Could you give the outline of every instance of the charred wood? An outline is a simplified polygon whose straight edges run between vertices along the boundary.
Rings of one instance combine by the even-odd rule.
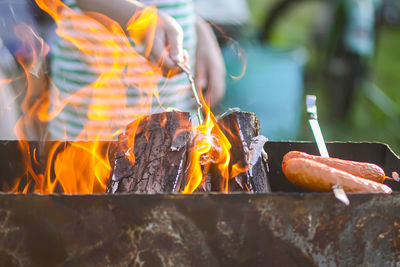
[[[107,187],[107,192],[111,193],[126,192],[153,193],[180,192],[185,188],[188,177],[188,172],[192,157],[191,152],[196,150],[195,143],[202,138],[209,138],[212,149],[206,154],[201,155],[200,160],[203,176],[203,182],[194,192],[221,192],[228,188],[229,192],[247,191],[254,192],[270,192],[265,161],[263,157],[263,146],[267,139],[260,135],[260,124],[254,113],[242,112],[234,112],[220,118],[217,123],[221,131],[213,131],[211,137],[207,137],[200,134],[194,135],[188,113],[176,112],[167,112],[143,117],[128,125],[126,131],[119,136],[117,148],[112,152],[112,172]],[[219,138],[222,133],[226,136],[231,146],[230,150],[229,179],[224,179],[220,173],[217,165],[220,159],[222,148]]]
[[[113,156],[114,160],[114,164],[107,188],[107,192],[111,193],[124,192],[156,193],[167,192],[178,192],[182,190],[186,182],[186,171],[187,152],[190,141],[191,141],[189,113],[177,112],[166,112],[143,117],[135,121],[128,125],[126,131],[119,136],[118,141],[118,146]]]
[[[239,169],[244,169],[246,170],[235,177],[229,180],[229,191],[270,192],[270,189],[267,174],[266,155],[263,149],[264,144],[267,140],[264,136],[260,135],[260,125],[259,121],[254,113],[238,111],[236,111],[224,116],[218,120],[218,124],[228,139],[231,144],[231,157],[230,164],[231,172],[234,172],[233,168],[235,164]],[[218,179],[213,179],[213,190],[221,186],[218,183]]]

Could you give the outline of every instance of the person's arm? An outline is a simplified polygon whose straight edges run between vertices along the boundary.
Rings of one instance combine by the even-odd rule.
[[[157,23],[155,31],[150,54],[148,57],[152,62],[162,67],[164,76],[173,75],[182,71],[176,66],[176,62],[181,62],[186,60],[183,51],[183,31],[179,24],[172,18],[163,14],[162,12],[158,12]],[[76,0],[77,5],[83,10],[97,12],[105,15],[119,23],[124,30],[127,30],[127,25],[133,15],[143,9],[145,6],[137,1],[129,0],[117,0],[113,1],[107,0]]]
[[[205,101],[212,106],[216,104],[222,99],[225,94],[225,79],[226,73],[225,66],[221,51],[215,36],[210,26],[205,21],[198,17],[196,25],[197,39],[198,37],[197,46],[195,68],[195,76],[196,88],[206,89],[204,96]]]
[[[87,11],[92,11],[100,13],[105,15],[117,22],[125,29],[126,26],[133,14],[140,10],[144,7],[142,4],[137,1],[123,0],[112,1],[106,0],[75,0],[80,9]]]

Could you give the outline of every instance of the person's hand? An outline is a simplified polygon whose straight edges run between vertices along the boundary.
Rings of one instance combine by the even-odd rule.
[[[137,46],[144,48],[144,55],[154,64],[161,67],[163,75],[167,77],[172,76],[178,73],[182,72],[176,65],[177,61],[187,65],[188,60],[183,50],[183,31],[181,27],[172,17],[168,16],[151,6],[146,6],[138,1],[131,0],[127,1],[91,0],[76,0],[79,7],[85,11],[94,11],[107,16],[119,23],[126,30],[128,35],[132,38]]]
[[[179,62],[187,65],[189,60],[187,53],[183,49],[183,31],[180,25],[171,17],[163,14],[159,11],[159,15],[158,24],[155,33],[154,40],[151,52],[149,58],[152,61],[157,63],[162,69],[164,76],[169,77],[182,72],[182,70],[175,64]]]
[[[195,80],[196,86],[199,90],[203,89],[205,90],[204,97],[205,101],[211,106],[215,105],[222,99],[225,94],[225,80],[226,72],[223,57],[215,36],[210,26],[206,22],[199,18],[196,24],[197,36],[198,40],[197,43],[197,47],[195,65]]]
[[[128,25],[128,31],[133,40],[138,44],[143,46],[144,54],[151,62],[161,68],[164,77],[170,77],[182,72],[176,63],[188,64],[188,56],[183,50],[183,31],[180,25],[172,18],[155,9],[151,10],[146,10],[142,9],[132,20],[132,24]],[[140,28],[145,29],[141,31],[137,29]]]

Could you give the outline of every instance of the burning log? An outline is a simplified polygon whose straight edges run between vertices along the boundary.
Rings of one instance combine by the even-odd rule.
[[[180,192],[185,183],[185,167],[188,147],[190,140],[190,130],[189,113],[175,112],[165,112],[144,117],[131,123],[127,128],[125,132],[119,136],[117,151],[115,153],[115,157],[113,171],[107,187],[107,192],[111,193],[122,192],[138,192],[149,193],[172,192]]]
[[[259,121],[254,113],[237,111],[224,116],[217,121],[219,125],[231,144],[232,145],[231,150],[230,169],[234,177],[234,179],[229,180],[229,191],[271,192],[270,191],[267,174],[266,158],[266,154],[263,150],[263,146],[267,140],[264,136],[260,135],[260,125]],[[214,184],[218,183],[214,178]],[[241,174],[235,175],[234,173],[236,172]]]
[[[267,138],[259,135],[260,126],[255,114],[246,112],[235,112],[222,117],[217,123],[221,130],[212,132],[210,136],[205,136],[199,133],[194,136],[188,113],[174,112],[167,112],[144,117],[128,125],[127,130],[119,136],[118,145],[114,155],[114,165],[106,191],[110,193],[127,192],[157,193],[166,192],[181,192],[194,174],[189,173],[191,168],[193,153],[199,150],[198,144],[205,141],[205,145],[212,148],[206,153],[201,155],[199,161],[203,178],[196,192],[223,191],[231,191],[270,192],[266,169],[262,156],[262,148]],[[220,135],[224,135],[231,145],[230,151],[229,168],[228,180],[223,178],[218,167],[222,159],[222,146],[219,142]]]

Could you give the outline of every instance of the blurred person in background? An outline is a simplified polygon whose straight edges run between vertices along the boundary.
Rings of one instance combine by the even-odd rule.
[[[28,0],[2,0],[0,3],[0,35],[5,46],[12,54],[15,54],[21,46],[21,41],[16,34],[14,30],[15,26],[24,23],[35,29],[38,29],[32,10],[32,1]]]
[[[183,62],[195,70],[196,85],[201,88],[208,87],[204,97],[213,105],[221,99],[225,89],[224,85],[225,71],[222,56],[215,37],[210,27],[195,15],[193,4],[190,0],[158,0],[130,1],[82,0],[67,0],[63,2],[74,12],[81,14],[85,11],[94,11],[105,15],[119,23],[124,30],[131,17],[138,11],[149,5],[155,5],[158,9],[157,13],[158,17],[154,40],[149,58],[154,63],[163,62],[162,66],[164,77],[168,73],[174,76],[162,79],[159,88],[159,101],[154,97],[150,100],[151,109],[143,108],[138,90],[135,86],[135,81],[146,69],[146,61],[140,56],[135,53],[126,55],[127,59],[137,65],[142,61],[141,68],[127,66],[124,79],[127,85],[127,93],[111,83],[108,93],[112,94],[113,98],[100,94],[96,94],[96,90],[91,90],[86,94],[80,89],[89,87],[101,74],[99,68],[91,63],[82,53],[79,49],[70,42],[58,36],[53,40],[51,56],[51,76],[54,84],[51,88],[51,96],[52,110],[60,110],[59,114],[49,122],[49,130],[53,139],[90,139],[95,138],[110,139],[113,133],[124,128],[139,115],[161,112],[170,107],[185,111],[193,111],[195,103],[187,76],[177,67],[176,62]],[[82,131],[87,124],[94,121],[88,116],[90,106],[93,101],[102,101],[114,107],[112,110],[104,110],[112,120],[94,122],[89,130]],[[84,24],[80,23],[81,31],[73,27],[71,21],[61,20],[58,26],[63,27],[73,35],[91,39],[88,28],[97,26],[90,23]],[[121,99],[127,96],[128,111],[114,99],[121,94]],[[112,65],[112,58],[103,54],[105,67]],[[113,39],[113,35],[105,36],[101,33],[95,38]],[[64,106],[66,99],[72,100],[74,103],[69,102]],[[62,101],[55,101],[59,97]]]
[[[16,98],[16,93],[11,83],[7,82],[3,82],[8,80],[11,75],[15,75],[15,73],[18,69],[15,61],[13,57],[8,48],[3,45],[1,37],[0,40],[0,59],[1,57],[0,66],[0,140],[12,140],[17,139],[13,131],[16,123],[20,115],[19,109],[17,104],[15,100]]]
[[[17,137],[13,132],[17,119],[29,110],[38,96],[42,94],[42,90],[46,83],[43,73],[42,66],[38,66],[35,78],[29,77],[33,74],[25,74],[21,64],[30,64],[32,61],[32,52],[28,45],[20,39],[23,34],[36,35],[38,28],[32,10],[33,2],[28,0],[12,0],[6,1],[0,1],[0,56],[1,60],[0,65],[0,84],[0,123],[1,127],[0,134],[0,138],[5,139],[14,139],[18,138],[29,139],[39,139],[39,126],[30,123],[26,125],[23,133]],[[29,101],[21,108],[22,101],[27,95],[27,80],[31,79],[31,91],[29,94]],[[37,75],[40,71],[42,75]],[[35,45],[40,43],[38,41]]]

